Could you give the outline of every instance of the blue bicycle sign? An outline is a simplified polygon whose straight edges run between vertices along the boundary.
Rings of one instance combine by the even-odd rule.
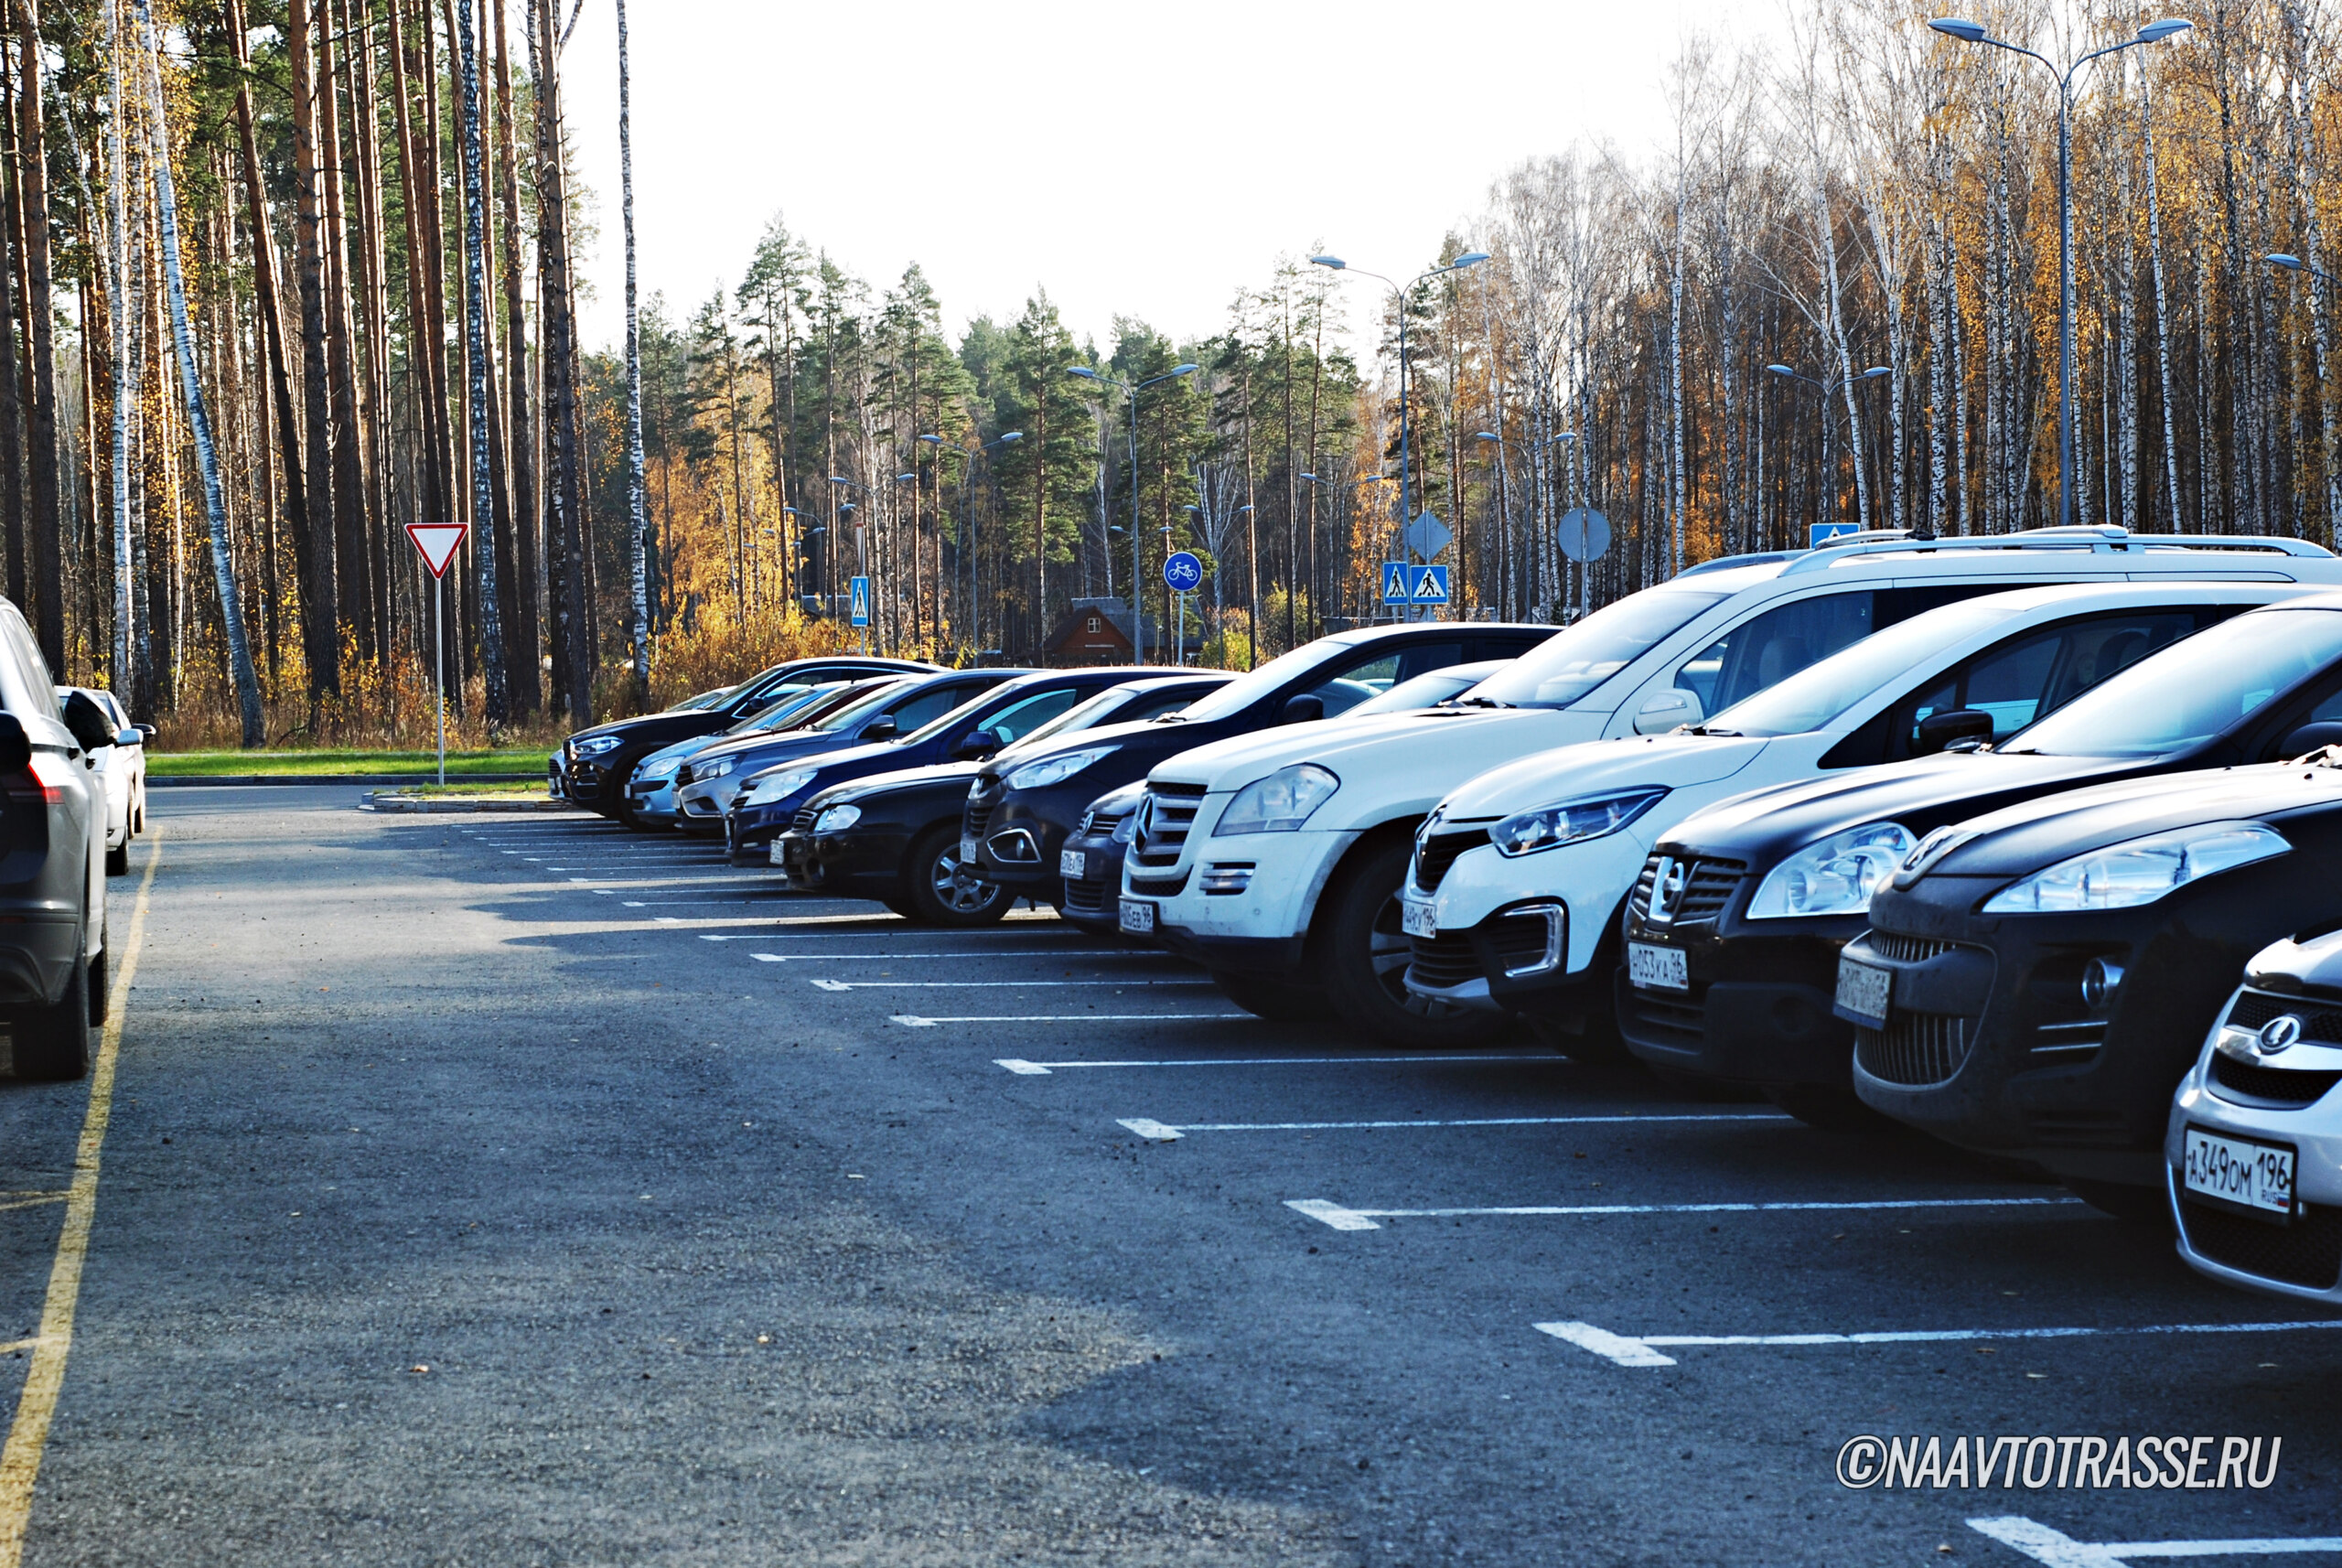
[[[1163,578],[1166,586],[1174,592],[1186,593],[1194,591],[1200,585],[1204,575],[1203,565],[1198,556],[1188,551],[1178,551],[1167,556],[1163,566]]]

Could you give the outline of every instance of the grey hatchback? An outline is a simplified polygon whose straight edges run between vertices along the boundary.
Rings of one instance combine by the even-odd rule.
[[[102,1021],[106,1003],[104,836],[106,805],[102,779],[93,769],[94,753],[116,743],[117,732],[103,710],[78,691],[59,703],[51,678],[22,615],[14,605],[0,600],[0,1018],[6,1021],[14,1072],[19,1079],[70,1080],[88,1072],[90,1026]]]

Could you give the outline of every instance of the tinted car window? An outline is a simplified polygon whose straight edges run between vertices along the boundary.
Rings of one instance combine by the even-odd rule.
[[[899,732],[906,735],[924,727],[972,698],[979,689],[963,682],[928,689],[910,696],[892,710]]]
[[[1146,722],[1167,714],[1177,712],[1197,701],[1213,688],[1192,688],[1149,694],[1134,700],[1114,716],[1114,722]]]
[[[1463,647],[1461,640],[1417,643],[1399,650],[1371,653],[1328,671],[1329,678],[1310,688],[1305,694],[1316,696],[1323,702],[1325,717],[1341,714],[1416,675],[1462,661]]]
[[[1500,703],[1563,709],[1572,704],[1703,612],[1728,597],[1727,594],[1668,585],[1628,596],[1586,617],[1523,654],[1515,668],[1490,678],[1479,694]]]
[[[1989,713],[1994,721],[1993,740],[1997,743],[2090,686],[2194,630],[2197,620],[2190,611],[2175,610],[2106,617],[2048,630],[1982,654],[1913,700],[1897,717],[1907,746],[1916,746],[1918,722],[1934,713],[1962,707]]]
[[[1069,709],[1080,693],[1070,687],[1037,694],[1013,703],[983,723],[983,727],[996,735],[1004,745],[1026,738],[1036,729]]]
[[[1777,607],[1742,623],[1679,666],[1672,684],[1698,695],[1703,713],[1714,713],[1770,686],[1869,635],[1875,629],[1874,595],[1868,591],[1811,596]]]

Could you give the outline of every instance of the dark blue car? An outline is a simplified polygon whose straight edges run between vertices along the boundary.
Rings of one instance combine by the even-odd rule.
[[[1164,672],[1142,667],[1119,666],[1019,674],[931,721],[925,727],[870,745],[776,762],[750,779],[736,796],[727,816],[727,837],[736,854],[770,844],[790,824],[797,811],[824,789],[852,779],[985,757],[1107,687]]]

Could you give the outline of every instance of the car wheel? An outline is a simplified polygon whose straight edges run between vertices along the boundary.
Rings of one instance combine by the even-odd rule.
[[[2174,1224],[2168,1199],[2163,1188],[2067,1177],[2062,1180],[2070,1192],[2096,1209],[2127,1222],[2170,1230]]]
[[[17,1012],[10,1028],[14,1070],[17,1079],[42,1081],[65,1081],[86,1077],[90,1061],[88,1042],[91,1026],[90,984],[86,977],[77,977],[66,985],[63,996],[54,1004],[27,1005]]]
[[[1238,1006],[1263,1019],[1290,1022],[1322,1021],[1327,1015],[1327,1000],[1325,992],[1289,981],[1262,975],[1216,971],[1210,972],[1210,980],[1222,994]]]
[[[907,900],[914,908],[912,918],[925,923],[962,929],[994,924],[1004,915],[1015,899],[1002,884],[961,876],[962,863],[959,852],[959,822],[953,822],[933,829],[915,843],[906,864]]]
[[[1764,1096],[1779,1109],[1817,1130],[1841,1133],[1880,1133],[1900,1131],[1901,1125],[1866,1104],[1848,1088],[1810,1084],[1780,1084],[1766,1086]]]
[[[104,858],[104,872],[109,876],[127,875],[129,869],[127,833],[124,844],[107,848]]]
[[[1369,849],[1338,875],[1325,895],[1327,914],[1318,970],[1331,1006],[1343,1019],[1385,1043],[1416,1049],[1477,1046],[1496,1037],[1508,1025],[1502,1016],[1416,998],[1404,989],[1403,975],[1411,957],[1411,946],[1402,929],[1399,892],[1413,848],[1407,839],[1395,838]]]

